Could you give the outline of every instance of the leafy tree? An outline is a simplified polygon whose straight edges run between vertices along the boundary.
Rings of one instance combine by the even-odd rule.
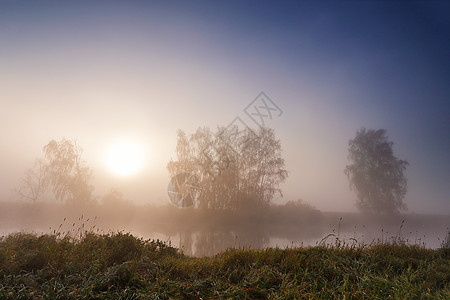
[[[178,131],[178,137],[176,149],[177,161],[170,160],[167,167],[171,177],[183,173],[194,175],[199,181],[201,192],[200,197],[196,199],[194,205],[198,207],[218,209],[235,209],[257,205],[261,206],[270,202],[276,193],[282,195],[278,185],[287,178],[287,172],[284,168],[284,161],[281,157],[281,148],[280,141],[276,139],[272,129],[260,128],[256,133],[248,129],[240,131],[237,127],[225,128],[219,127],[215,135],[209,128],[200,128],[189,137],[181,130]]]
[[[357,206],[361,211],[370,211],[380,213],[397,213],[401,210],[407,208],[403,200],[407,190],[407,180],[404,174],[408,162],[394,157],[392,148],[393,143],[389,141],[384,129],[374,130],[367,130],[363,128],[356,133],[355,139],[349,141],[349,151],[348,158],[351,163],[345,167],[345,173],[349,179],[351,189],[356,191],[358,199]]]
[[[86,202],[91,200],[93,188],[90,183],[92,179],[92,172],[82,159],[82,149],[73,141],[63,139],[58,142],[54,140],[51,141],[43,148],[46,160],[45,165],[45,183],[50,184],[57,199],[61,201],[67,201]]]

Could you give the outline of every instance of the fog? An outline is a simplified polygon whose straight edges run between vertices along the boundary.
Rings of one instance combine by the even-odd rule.
[[[6,203],[1,204],[0,226],[2,235],[25,231],[40,234],[44,233],[55,234],[59,237],[70,236],[75,238],[83,236],[86,231],[101,234],[121,231],[125,233],[129,232],[144,239],[158,239],[170,243],[175,247],[180,248],[185,254],[199,256],[211,256],[230,248],[259,249],[270,247],[302,247],[343,243],[350,246],[365,245],[381,242],[400,242],[430,248],[439,248],[447,236],[449,229],[449,216],[441,215],[422,215],[410,214],[398,216],[363,215],[355,213],[324,213],[300,202],[289,205],[280,205],[265,209],[235,212],[225,211],[203,211],[190,208],[180,208],[172,205],[162,206],[136,206],[127,202],[82,206],[46,204]]]
[[[167,241],[193,255],[211,255],[230,247],[251,248],[305,246],[341,241],[370,243],[379,239],[398,239],[435,249],[446,236],[450,222],[450,147],[448,113],[450,106],[449,73],[448,4],[437,2],[383,3],[288,2],[280,5],[268,2],[187,3],[167,4],[114,1],[103,2],[79,1],[68,3],[49,1],[0,1],[0,233],[7,234],[18,231],[73,233],[82,226],[100,232],[122,230],[146,238],[157,238]],[[261,128],[273,129],[288,176],[274,187],[282,192],[271,195],[270,206],[229,210],[181,208],[173,204],[168,193],[168,186],[174,174],[168,172],[168,163],[177,159],[177,131],[181,129],[189,136],[201,128],[226,127],[236,123],[255,132]],[[349,142],[362,127],[369,129],[385,129],[395,156],[410,163],[405,171],[407,190],[403,200],[408,208],[395,215],[361,214],[357,207],[358,195],[351,190],[344,170],[348,164]],[[91,204],[58,199],[52,191],[42,194],[36,203],[19,195],[17,191],[36,159],[45,159],[44,145],[63,139],[76,142],[82,150],[80,158],[92,173],[89,182]],[[137,145],[124,158],[135,158],[130,172],[121,157],[109,158],[120,143]],[[121,192],[120,203],[104,203],[103,199],[113,189]],[[258,117],[249,109],[261,107],[262,93],[268,105]]]

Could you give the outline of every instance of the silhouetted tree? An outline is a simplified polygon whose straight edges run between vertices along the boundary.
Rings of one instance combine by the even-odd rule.
[[[357,206],[361,211],[370,211],[380,213],[397,213],[401,210],[407,208],[403,200],[407,190],[407,180],[404,174],[408,162],[394,157],[392,148],[393,143],[389,141],[384,129],[374,130],[367,130],[363,128],[356,133],[355,139],[349,141],[349,151],[348,158],[351,164],[346,166],[345,173],[349,179],[351,189],[356,191],[358,197]]]
[[[215,135],[209,128],[200,128],[188,138],[182,130],[178,130],[178,137],[176,149],[177,161],[170,160],[167,167],[171,177],[181,173],[193,174],[200,181],[201,194],[194,205],[198,207],[220,209],[234,209],[256,205],[268,204],[273,198],[276,193],[282,195],[278,185],[287,178],[287,172],[284,168],[284,161],[281,157],[281,148],[280,141],[276,139],[273,130],[268,128],[261,128],[255,132],[248,129],[240,131],[237,127],[225,128],[219,127]]]
[[[20,197],[27,200],[31,200],[35,204],[45,192],[45,167],[41,159],[36,159],[33,167],[26,171],[24,177],[21,178],[19,186],[15,191]]]
[[[43,148],[46,160],[45,165],[45,172],[46,184],[50,184],[57,199],[61,201],[66,201],[87,202],[92,200],[92,194],[93,188],[90,183],[92,179],[92,172],[82,159],[82,150],[75,142],[64,139],[58,142],[53,139]]]

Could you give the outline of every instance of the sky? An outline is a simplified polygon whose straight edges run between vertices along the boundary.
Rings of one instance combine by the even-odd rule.
[[[17,197],[12,191],[34,159],[43,156],[42,147],[51,140],[74,139],[83,149],[83,157],[94,172],[95,193],[101,197],[112,188],[119,189],[125,197],[138,203],[168,204],[167,186],[170,179],[165,165],[175,156],[176,133],[179,128],[191,134],[200,126],[226,126],[238,117],[251,128],[259,126],[245,114],[245,109],[262,91],[279,107],[281,115],[268,120],[266,126],[273,128],[281,143],[289,177],[282,185],[283,197],[274,199],[276,203],[301,199],[322,210],[355,211],[355,196],[343,171],[347,163],[348,142],[360,128],[386,129],[390,140],[394,142],[394,155],[411,163],[406,171],[408,190],[405,199],[409,212],[450,214],[450,57],[450,3],[443,1],[174,1],[50,1],[0,0],[0,199],[16,201]],[[129,176],[119,176],[108,169],[105,158],[114,143],[125,139],[137,141],[144,155],[144,161],[139,171]]]

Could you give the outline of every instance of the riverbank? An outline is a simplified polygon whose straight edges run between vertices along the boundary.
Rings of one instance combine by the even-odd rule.
[[[0,202],[0,236],[15,232],[34,232],[38,234],[63,233],[75,233],[81,229],[103,234],[120,230],[147,239],[158,239],[170,242],[186,254],[199,257],[211,256],[230,248],[242,248],[261,249],[270,247],[317,246],[326,235],[333,234],[323,242],[330,243],[336,237],[349,243],[361,243],[368,244],[401,239],[408,243],[434,249],[438,248],[449,231],[450,216],[418,214],[386,215],[364,215],[359,213],[323,212],[299,201],[284,205],[272,205],[267,207],[236,211],[216,210],[204,210],[189,208],[181,208],[171,205],[163,206],[137,205],[131,202],[122,202],[85,205],[75,205],[59,203],[40,203]]]
[[[79,231],[77,236],[66,234],[37,235],[22,233],[8,235],[0,239],[0,299],[98,299],[102,298],[127,299],[205,299],[214,298],[253,299],[313,299],[317,298],[380,299],[392,298],[413,299],[448,299],[450,295],[450,252],[448,247],[437,249],[427,249],[418,245],[407,245],[403,243],[379,243],[368,246],[362,244],[354,245],[344,244],[337,239],[333,245],[284,249],[270,248],[259,250],[234,249],[222,252],[212,257],[198,258],[187,256],[174,247],[158,240],[144,240],[125,233],[96,234],[88,231]]]

